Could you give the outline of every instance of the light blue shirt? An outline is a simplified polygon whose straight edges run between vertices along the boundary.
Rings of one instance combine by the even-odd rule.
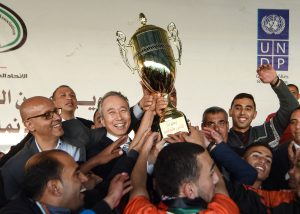
[[[59,139],[55,148],[52,149],[56,149],[64,151],[68,153],[68,154],[72,156],[75,161],[79,161],[80,155],[80,148],[74,146],[67,143],[66,143],[60,139]],[[35,143],[37,147],[39,152],[43,151],[42,150],[36,140],[35,138]]]

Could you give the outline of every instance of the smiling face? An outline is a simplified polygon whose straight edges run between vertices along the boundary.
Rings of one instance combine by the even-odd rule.
[[[255,106],[252,100],[248,98],[240,98],[242,99],[238,99],[234,100],[233,104],[229,111],[229,114],[231,118],[232,116],[233,128],[234,130],[242,132],[246,132],[250,127],[251,123],[255,118],[257,113],[255,107]]]
[[[54,112],[56,109],[52,100],[44,97],[34,97],[26,100],[21,106],[20,110],[25,127],[37,138],[47,140],[57,139],[64,134],[62,127],[60,114],[54,113],[52,118],[47,118],[43,116],[36,117],[35,116],[44,114],[50,112]],[[34,117],[36,118],[30,118]]]
[[[73,160],[71,156],[65,155],[61,155],[60,160],[60,161],[63,165],[63,169],[61,175],[61,181],[59,187],[61,190],[61,205],[59,206],[63,207],[68,208],[72,210],[76,210],[77,209],[83,205],[84,194],[80,191],[84,188],[82,184],[88,180],[86,176],[81,172],[77,163]]]
[[[270,150],[264,146],[253,146],[247,150],[244,156],[244,158],[252,167],[256,169],[258,173],[257,180],[257,181],[261,182],[268,178],[270,172],[272,161],[272,154]]]
[[[131,122],[131,118],[129,109],[128,102],[121,97],[119,96],[110,96],[105,98],[102,102],[101,107],[101,122],[103,125],[107,130],[107,132],[117,137],[120,137],[126,134],[129,128]]]

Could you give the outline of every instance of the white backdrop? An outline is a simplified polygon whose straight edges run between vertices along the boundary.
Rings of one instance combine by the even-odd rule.
[[[157,0],[148,1],[144,0],[107,1],[101,0],[90,0],[86,1],[72,0],[54,0],[50,1],[40,0],[0,0],[0,2],[14,11],[22,18],[26,25],[28,33],[27,42],[20,48],[11,52],[0,53],[0,74],[27,74],[27,78],[12,79],[0,78],[0,100],[6,97],[5,102],[0,105],[0,142],[2,150],[6,148],[8,144],[16,144],[24,135],[23,127],[16,105],[21,103],[24,97],[30,97],[36,95],[50,96],[52,92],[58,85],[65,84],[69,85],[75,90],[79,101],[92,101],[87,105],[80,105],[76,115],[91,119],[93,114],[91,102],[110,90],[117,90],[127,95],[132,105],[140,99],[142,94],[139,83],[138,74],[132,75],[121,59],[116,41],[115,32],[121,30],[130,38],[140,25],[138,19],[138,13],[143,12],[148,19],[148,24],[153,24],[165,28],[172,20],[176,25],[183,44],[182,65],[177,67],[177,74],[176,85],[178,97],[178,109],[183,111],[194,125],[200,124],[202,113],[206,108],[215,105],[228,109],[232,99],[237,93],[244,92],[252,93],[256,99],[258,115],[253,124],[260,124],[269,113],[276,111],[278,107],[278,101],[270,86],[257,83],[256,73],[257,39],[257,10],[262,8],[271,9],[288,9],[290,22],[289,39],[289,71],[278,73],[289,76],[285,81],[299,85],[299,55],[300,3],[296,0],[285,1],[281,0],[264,1],[258,0],[171,0],[167,1]],[[21,130],[17,133],[9,133],[9,128],[17,128],[19,123]],[[3,38],[0,21],[0,46]]]

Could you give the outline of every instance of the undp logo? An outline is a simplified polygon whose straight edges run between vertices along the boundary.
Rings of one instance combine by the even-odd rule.
[[[289,39],[289,10],[280,10],[262,9],[258,9],[258,31],[257,54],[257,66],[264,64],[272,64],[274,68],[278,71],[288,71],[288,61]]]
[[[268,16],[264,16],[261,22],[262,29],[268,34],[277,34],[275,35],[282,33],[285,27],[285,19],[283,17],[275,15],[270,15]]]

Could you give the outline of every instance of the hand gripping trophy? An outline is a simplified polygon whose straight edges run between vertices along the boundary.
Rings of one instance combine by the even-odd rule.
[[[182,51],[182,45],[178,35],[178,31],[174,23],[170,23],[167,28],[168,32],[162,28],[152,25],[146,25],[147,19],[142,12],[139,17],[142,25],[131,38],[128,44],[125,44],[126,38],[125,34],[118,30],[116,34],[121,56],[124,62],[129,68],[133,72],[137,71],[142,80],[142,84],[152,93],[161,93],[168,101],[168,105],[160,118],[160,130],[164,139],[169,134],[173,134],[180,131],[188,132],[187,122],[183,113],[177,110],[170,101],[169,94],[173,90],[176,74],[176,62],[180,63]],[[128,59],[128,47],[132,47],[133,60],[135,64],[135,67],[131,66]],[[178,59],[175,59],[170,43],[171,39],[174,43],[178,52]]]

